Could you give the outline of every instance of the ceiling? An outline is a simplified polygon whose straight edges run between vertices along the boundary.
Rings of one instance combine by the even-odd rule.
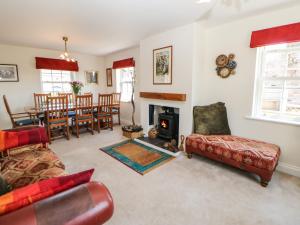
[[[60,39],[65,35],[69,37],[69,50],[72,52],[78,52],[96,55],[103,55],[123,49],[138,45],[139,41],[148,36],[179,26],[203,19],[215,22],[231,20],[237,18],[276,7],[289,6],[300,1],[298,0],[213,0],[209,3],[201,4],[195,4],[195,0],[77,0],[1,0],[0,5],[0,18],[1,24],[0,43],[59,50],[63,50],[63,41]]]

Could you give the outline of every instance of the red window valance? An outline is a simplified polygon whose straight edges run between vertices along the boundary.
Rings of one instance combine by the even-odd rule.
[[[288,43],[295,42],[299,42],[300,40],[300,23],[295,23],[293,24],[285,25],[267,29],[260,30],[252,32],[252,34],[250,46],[252,48],[261,47],[270,45]]]
[[[127,59],[116,61],[113,62],[113,69],[117,69],[129,67],[134,67],[135,65],[135,63],[134,58],[129,58]]]
[[[78,72],[79,70],[78,63],[76,62],[69,62],[65,60],[57,59],[46,58],[36,57],[36,69],[43,69],[56,70],[73,71]]]

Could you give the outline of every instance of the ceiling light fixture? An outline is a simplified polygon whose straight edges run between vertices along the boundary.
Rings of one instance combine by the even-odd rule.
[[[68,37],[65,36],[62,38],[65,43],[65,49],[64,54],[63,52],[60,56],[60,58],[69,62],[71,61],[73,62],[77,61],[73,58],[71,58],[67,50],[67,45]]]

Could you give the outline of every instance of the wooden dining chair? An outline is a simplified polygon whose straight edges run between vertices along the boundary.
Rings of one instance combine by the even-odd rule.
[[[74,104],[75,102],[73,93],[58,93],[58,96],[66,96],[68,99],[69,108],[74,108]],[[70,111],[69,109],[68,114],[69,118],[71,118],[75,117],[75,113],[76,114],[74,110]]]
[[[72,134],[73,132],[73,128],[77,129],[76,130],[76,134],[77,138],[79,138],[79,134],[80,128],[86,126],[87,130],[88,130],[93,134],[94,134],[93,130],[94,126],[93,111],[93,95],[78,95],[76,96],[75,97],[75,116],[72,120]]]
[[[65,136],[69,141],[70,134],[69,136],[68,105],[68,100],[67,96],[60,96],[50,97],[48,96],[46,100],[46,104],[45,119],[44,123],[47,130],[50,145],[54,137],[57,138],[62,136],[57,136],[55,137],[55,131],[63,132],[63,136]]]
[[[74,97],[73,93],[66,93],[60,92],[59,91],[58,96],[67,96],[68,100],[68,104],[71,105],[69,104],[74,104]]]
[[[21,126],[37,125],[39,124],[39,120],[34,116],[26,112],[12,113],[9,104],[7,100],[6,95],[3,95],[3,99],[6,110],[9,115],[12,124],[12,128],[23,127]]]
[[[121,124],[120,121],[120,103],[121,93],[112,93],[112,115],[117,115],[118,117],[118,122],[119,126]]]
[[[99,94],[98,97],[98,104],[97,111],[94,116],[95,119],[97,123],[97,127],[98,133],[100,133],[101,123],[106,125],[106,126],[112,130],[113,130],[113,125],[112,106],[112,94]]]
[[[51,95],[51,93],[44,94],[38,93],[34,93],[34,100],[35,108],[40,111],[44,111],[47,107],[47,97],[50,97]]]

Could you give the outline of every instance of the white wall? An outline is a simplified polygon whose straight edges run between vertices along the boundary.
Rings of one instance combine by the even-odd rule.
[[[59,51],[55,51],[42,49],[5,45],[0,45],[0,64],[17,64],[19,73],[19,82],[0,82],[0,94],[1,98],[0,103],[0,129],[10,128],[11,124],[2,99],[3,93],[7,96],[12,112],[23,112],[25,106],[34,106],[33,93],[41,93],[40,71],[35,68],[35,56],[42,57],[56,58],[62,53]],[[85,86],[82,92],[91,92],[95,94],[102,91],[105,88],[104,83],[106,81],[104,69],[104,59],[101,57],[74,53],[73,56],[79,61],[79,71],[77,74],[77,80],[84,82]],[[99,71],[99,81],[98,85],[85,85],[84,71],[87,70],[95,70]]]
[[[113,64],[114,61],[116,61],[133,57],[135,61],[136,85],[135,83],[135,104],[136,108],[135,117],[135,122],[140,125],[140,100],[139,96],[140,72],[140,51],[139,47],[135,47],[125,50],[121,51],[111,54],[105,56],[105,68],[111,68]],[[132,110],[132,106],[130,102],[129,103],[125,102],[121,102],[121,121],[126,124],[131,124]],[[116,92],[116,75],[114,69],[113,72],[113,86],[111,87],[106,87],[106,91],[107,93]]]
[[[200,74],[201,78],[197,90],[198,96],[194,102],[198,104],[210,104],[219,101],[225,102],[227,107],[230,126],[234,135],[251,138],[278,144],[282,149],[281,163],[278,168],[280,169],[300,176],[300,127],[298,126],[251,120],[244,118],[251,114],[252,100],[254,86],[256,55],[256,50],[249,48],[251,32],[257,30],[296,22],[300,22],[300,6],[295,6],[292,8],[279,10],[264,14],[215,27],[206,29],[204,38],[202,26],[199,30],[200,35],[205,41],[205,49],[199,50],[204,58],[204,62],[200,65],[204,65],[204,73]],[[215,59],[220,54],[228,54],[234,52],[238,65],[236,74],[226,79],[219,78],[216,74],[215,67]]]
[[[179,134],[189,135],[192,131],[192,83],[193,69],[194,47],[194,39],[196,24],[190,24],[174,29],[146,38],[140,42],[140,62],[141,66],[140,81],[140,91],[145,92],[157,92],[180,93],[187,94],[187,102],[163,101],[148,99],[141,99],[141,121],[146,133],[147,133],[149,128],[148,123],[148,105],[151,104],[166,106],[176,107],[180,109],[180,121]],[[173,72],[172,85],[153,85],[153,50],[159,48],[171,45],[173,46]]]

